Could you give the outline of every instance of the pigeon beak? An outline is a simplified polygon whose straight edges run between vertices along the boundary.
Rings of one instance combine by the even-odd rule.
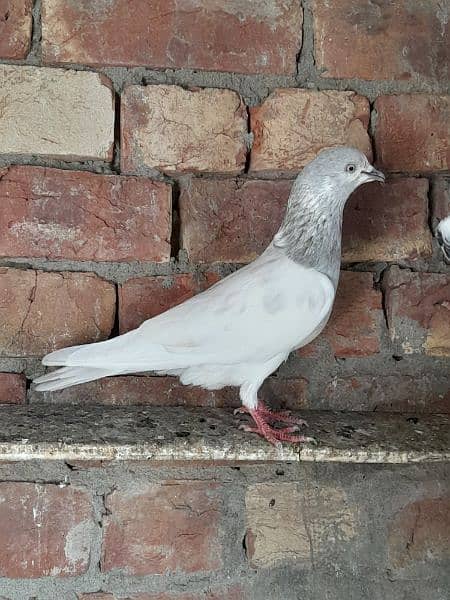
[[[369,170],[365,171],[361,171],[361,173],[367,176],[367,181],[378,181],[384,183],[385,181],[385,175],[380,171],[372,167],[372,168],[369,172]]]

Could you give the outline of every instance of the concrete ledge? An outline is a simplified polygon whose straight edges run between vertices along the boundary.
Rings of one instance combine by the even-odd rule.
[[[280,451],[254,435],[242,432],[236,425],[246,417],[233,417],[232,412],[219,409],[193,408],[142,407],[138,406],[121,407],[57,405],[44,403],[27,406],[1,406],[0,461],[55,460],[82,460],[205,461],[235,462],[298,461],[315,461],[361,463],[397,463],[442,462],[450,460],[450,415],[414,415],[410,414],[303,411],[300,415],[309,421],[308,435],[314,437],[317,442],[295,446],[285,445]]]

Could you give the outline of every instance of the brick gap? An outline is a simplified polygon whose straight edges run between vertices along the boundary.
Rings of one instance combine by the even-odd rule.
[[[177,260],[181,247],[181,222],[179,206],[179,201],[181,193],[180,184],[178,180],[173,180],[172,185],[172,204],[171,208],[172,212],[172,222],[170,243],[171,249],[171,258]]]
[[[34,0],[32,11],[32,27],[30,49],[25,61],[30,64],[35,64],[42,65],[42,48],[41,44],[42,40],[42,21],[41,16],[42,0]]]
[[[113,155],[111,163],[111,171],[116,173],[117,175],[121,174],[120,164],[121,154],[121,96],[113,87],[114,101],[115,114],[114,121],[114,132]]]

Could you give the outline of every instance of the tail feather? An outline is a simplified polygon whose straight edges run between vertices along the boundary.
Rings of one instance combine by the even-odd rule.
[[[111,370],[85,367],[66,367],[57,370],[35,379],[33,383],[35,391],[53,391],[76,385],[109,376],[117,374],[117,372]]]

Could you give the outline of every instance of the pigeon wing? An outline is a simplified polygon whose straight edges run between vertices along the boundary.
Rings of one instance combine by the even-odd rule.
[[[333,304],[335,289],[328,277],[312,269],[301,266],[276,251],[264,254],[257,260],[198,295],[156,317],[145,322],[136,330],[106,342],[82,347],[68,356],[64,363],[68,366],[84,366],[113,369],[122,372],[145,370],[175,370],[203,364],[214,365],[230,365],[238,363],[262,363],[281,353],[287,353],[313,339],[321,330],[328,318]],[[61,364],[48,355],[46,364]]]

